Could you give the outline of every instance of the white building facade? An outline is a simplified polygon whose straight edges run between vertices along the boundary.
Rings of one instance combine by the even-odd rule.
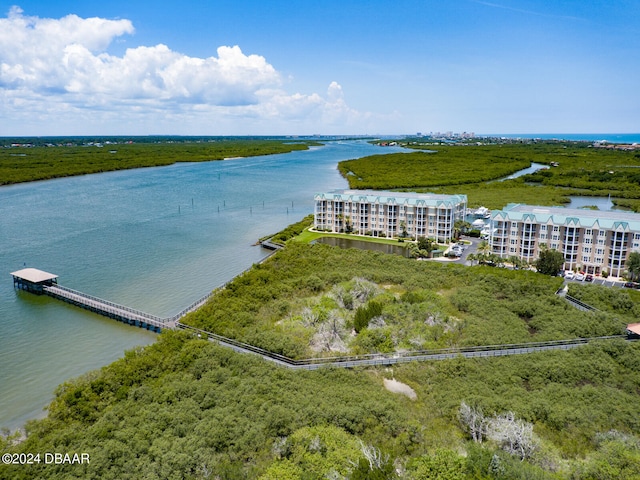
[[[561,252],[565,258],[565,270],[577,269],[592,274],[608,273],[619,278],[625,271],[625,262],[631,252],[640,252],[640,214],[616,211],[597,211],[591,210],[509,204],[502,210],[494,210],[491,216],[491,232],[489,241],[493,253],[505,258],[515,255],[526,262],[537,259],[542,245]]]
[[[348,232],[360,235],[369,235],[377,237],[404,237],[416,239],[420,237],[432,238],[439,242],[446,242],[454,236],[454,221],[464,220],[467,202],[466,195],[421,194],[409,192],[394,192],[359,190],[337,190],[315,195],[314,228],[322,231],[339,232]]]

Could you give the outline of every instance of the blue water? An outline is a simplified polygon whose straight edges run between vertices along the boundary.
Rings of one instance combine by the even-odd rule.
[[[539,164],[532,161],[531,166],[524,169],[522,169],[510,175],[497,180],[495,181],[501,181],[518,178],[518,177],[533,173],[539,170],[544,169],[549,167],[543,164]]]
[[[170,316],[266,256],[267,252],[253,245],[259,237],[276,232],[313,211],[313,193],[347,186],[335,167],[338,161],[367,155],[402,151],[393,147],[381,149],[361,141],[333,143],[307,151],[261,157],[202,163],[181,163],[170,166],[106,173],[9,186],[0,189],[0,427],[18,428],[25,420],[43,415],[43,408],[51,399],[57,384],[118,359],[128,349],[155,341],[155,334],[110,320],[53,299],[14,290],[10,272],[29,266],[59,275],[60,284],[160,316]]]

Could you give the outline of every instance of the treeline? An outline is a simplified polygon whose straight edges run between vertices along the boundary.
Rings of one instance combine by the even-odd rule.
[[[638,211],[640,195],[640,174],[637,170],[640,165],[640,153],[595,149],[591,149],[585,153],[568,157],[556,168],[536,172],[525,177],[525,181],[538,183],[543,186],[570,189],[577,191],[582,195],[609,196],[616,198],[616,204]]]
[[[193,162],[217,160],[228,158],[267,155],[308,149],[309,142],[292,143],[280,140],[248,139],[230,139],[213,142],[140,143],[123,143],[115,145],[58,146],[52,147],[37,146],[4,148],[0,149],[0,185],[69,176],[135,168],[168,165],[178,162]]]
[[[435,152],[419,152],[408,154],[378,155],[339,163],[339,169],[352,188],[397,189],[407,189],[440,193],[456,193],[467,194],[470,206],[484,205],[490,208],[501,208],[510,202],[544,205],[560,205],[568,202],[567,195],[613,196],[616,204],[640,210],[640,177],[636,171],[640,164],[640,155],[636,152],[596,149],[585,143],[540,142],[532,144],[474,145],[456,146],[439,145],[431,147]],[[529,166],[532,162],[549,165],[547,169],[512,180],[494,181]]]
[[[419,152],[369,156],[359,159],[339,162],[339,170],[348,181],[351,188],[368,189],[387,189],[455,185],[495,180],[530,166],[530,160],[526,158],[518,158],[507,148],[493,147],[439,147],[435,152]]]

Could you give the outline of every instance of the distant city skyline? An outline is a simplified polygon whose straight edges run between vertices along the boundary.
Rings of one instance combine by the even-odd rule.
[[[432,0],[288,2],[281,1],[148,2],[78,0],[0,2],[0,136],[93,135],[273,135],[414,134],[418,132],[473,132],[477,134],[574,133],[640,133],[640,89],[636,88],[640,65],[640,2],[510,0],[437,2]]]

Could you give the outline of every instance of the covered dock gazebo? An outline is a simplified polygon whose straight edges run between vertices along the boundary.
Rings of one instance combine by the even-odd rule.
[[[626,329],[627,333],[628,336],[632,338],[640,338],[640,323],[635,323],[631,324],[628,324]]]
[[[39,294],[44,293],[43,287],[57,284],[58,275],[33,268],[26,268],[21,270],[10,273],[13,277],[14,287],[34,293]]]

